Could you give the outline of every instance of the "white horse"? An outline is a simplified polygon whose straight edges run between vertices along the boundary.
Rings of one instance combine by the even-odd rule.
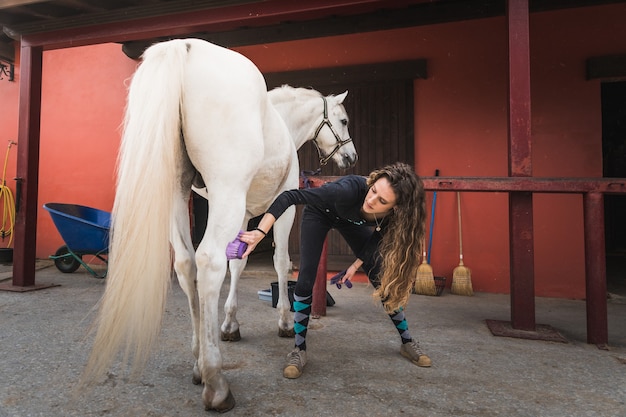
[[[342,104],[347,95],[347,91],[337,96],[325,97],[315,90],[283,86],[269,91],[270,101],[284,120],[297,150],[311,139],[317,148],[320,164],[324,165],[333,158],[338,166],[343,169],[353,165],[358,160],[353,144],[346,146],[350,141],[347,131],[348,119]],[[293,222],[293,213],[279,217],[280,224],[276,224],[273,229],[275,247],[273,260],[279,283],[279,298],[277,309],[279,314],[278,333],[279,337],[294,337],[293,320],[289,311],[290,305],[287,299],[287,285],[290,263],[288,248],[288,241]],[[231,260],[229,266],[231,278],[229,294],[224,307],[225,318],[221,328],[221,340],[226,341],[239,341],[241,337],[238,322],[236,318],[237,308],[237,291],[239,279],[248,260]],[[345,133],[349,139],[343,139],[333,125],[332,119],[335,123],[334,126],[346,127]],[[260,214],[247,212],[244,221],[244,227],[251,218]],[[193,188],[197,193],[207,198],[206,189]],[[310,115],[314,115],[315,120],[304,120],[310,119]],[[329,132],[333,136],[327,136]],[[297,160],[293,163],[298,164]]]
[[[165,41],[147,49],[130,85],[118,166],[118,181],[112,216],[107,284],[96,321],[97,329],[91,354],[82,378],[82,382],[92,382],[109,368],[117,352],[124,349],[126,361],[132,359],[134,372],[142,368],[159,333],[171,274],[172,257],[170,247],[174,249],[174,265],[180,285],[188,297],[193,328],[192,351],[196,359],[192,380],[204,383],[203,401],[207,410],[227,411],[236,405],[229,386],[221,371],[222,361],[219,345],[218,301],[227,266],[226,245],[235,237],[247,218],[264,212],[277,194],[298,185],[298,166],[294,141],[282,117],[270,101],[262,75],[252,62],[236,52],[196,39]],[[340,167],[347,167],[357,159],[354,147],[349,140],[345,111],[336,98],[328,97],[324,101],[318,97],[319,112],[311,113],[311,106],[300,109],[295,98],[288,121],[309,130],[311,138],[317,132],[316,143],[324,156],[334,152],[333,158]],[[205,184],[210,209],[205,234],[195,253],[192,247],[188,204],[192,182],[201,187]],[[288,234],[295,213],[291,210],[276,223],[274,233]],[[323,118],[322,105],[327,102],[330,122],[339,139],[319,122]],[[282,282],[280,309],[289,310],[286,285]],[[276,249],[275,260],[287,269],[286,251]],[[337,139],[344,145],[337,151]]]

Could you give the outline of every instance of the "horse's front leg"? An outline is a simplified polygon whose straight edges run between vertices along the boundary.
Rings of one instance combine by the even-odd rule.
[[[218,309],[220,290],[226,271],[226,257],[213,246],[206,243],[204,238],[196,253],[196,260],[198,271],[197,285],[200,307],[200,324],[199,328],[200,348],[198,363],[204,388],[202,395],[206,410],[214,410],[222,412],[232,409],[235,405],[235,401],[228,384],[221,371],[222,367],[222,358],[219,346],[219,328]]]
[[[278,279],[279,297],[277,305],[277,309],[279,313],[278,330],[279,337],[295,337],[295,333],[293,329],[293,317],[290,311],[290,304],[288,296],[288,282],[291,263],[288,250],[289,235],[292,227],[295,216],[295,207],[292,206],[284,212],[274,224],[273,229],[275,248],[273,260]]]
[[[239,325],[236,317],[238,305],[237,290],[240,277],[247,263],[247,259],[237,260],[238,259],[229,261],[230,279],[230,284],[229,293],[226,301],[224,307],[225,318],[221,326],[221,341],[237,341],[241,340]]]

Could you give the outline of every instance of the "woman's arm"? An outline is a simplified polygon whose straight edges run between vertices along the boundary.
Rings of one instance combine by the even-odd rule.
[[[357,258],[347,269],[345,274],[341,281],[342,284],[346,281],[351,280],[363,263],[362,259]]]
[[[242,256],[243,259],[248,256],[255,248],[258,244],[267,234],[277,219],[270,213],[266,213],[262,218],[257,227],[250,231],[247,231],[241,234],[239,238],[241,241],[248,244],[248,248]]]
[[[328,206],[333,206],[338,199],[345,200],[356,199],[359,195],[359,184],[355,176],[350,175],[331,183],[326,183],[322,187],[305,189],[296,189],[284,191],[276,198],[262,218],[257,228],[243,233],[239,239],[248,244],[248,248],[243,255],[244,258],[250,254],[269,231],[275,222],[283,213],[287,208],[293,205],[304,205],[306,204],[321,207]]]

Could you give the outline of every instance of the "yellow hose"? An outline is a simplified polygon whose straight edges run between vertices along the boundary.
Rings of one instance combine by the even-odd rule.
[[[15,219],[15,202],[13,194],[10,188],[6,186],[6,172],[8,163],[9,153],[11,146],[16,143],[10,140],[7,150],[3,169],[2,182],[0,186],[0,200],[2,203],[2,221],[0,231],[0,236],[4,242],[5,237],[9,236],[9,241],[6,247],[10,247],[12,242]]]

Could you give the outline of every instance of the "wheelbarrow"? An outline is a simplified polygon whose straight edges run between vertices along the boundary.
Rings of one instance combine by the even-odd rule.
[[[91,254],[107,264],[107,260],[109,240],[109,233],[111,217],[111,213],[82,205],[58,203],[46,203],[42,207],[49,212],[54,223],[65,244],[58,249],[54,255],[50,256],[58,270],[64,273],[74,273],[81,265],[96,278],[106,278],[107,269],[103,274],[99,274],[83,261],[83,256]]]

